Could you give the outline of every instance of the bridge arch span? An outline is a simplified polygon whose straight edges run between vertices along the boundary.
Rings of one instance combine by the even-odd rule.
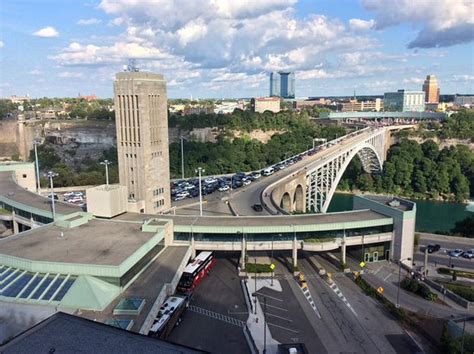
[[[338,157],[340,160],[335,159],[339,162],[335,175],[333,172],[333,178],[329,178],[328,183],[326,197],[322,201],[320,211],[324,213],[327,211],[338,184],[349,164],[357,154],[361,160],[364,171],[368,173],[380,173],[383,167],[383,163],[380,155],[372,144],[365,142],[347,153]]]
[[[292,202],[290,194],[287,192],[285,192],[282,197],[281,199],[280,206],[285,212],[290,213],[292,212]]]
[[[294,210],[300,212],[304,212],[305,210],[305,196],[303,186],[300,184],[298,184],[294,192],[294,199],[293,197],[294,205]]]

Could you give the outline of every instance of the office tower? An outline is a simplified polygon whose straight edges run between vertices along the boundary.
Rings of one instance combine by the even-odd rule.
[[[423,91],[415,91],[399,90],[396,92],[388,92],[384,94],[384,105],[385,111],[391,111],[412,112],[414,111],[419,112],[423,112],[425,108],[424,95],[425,95]]]
[[[422,89],[425,93],[425,102],[428,103],[439,103],[439,96],[440,90],[435,75],[428,75],[426,78],[422,87]]]
[[[294,72],[279,72],[280,76],[280,97],[285,98],[295,98],[295,76]]]
[[[270,73],[270,97],[280,97],[280,77],[279,73],[275,72],[271,72],[273,73]]]
[[[114,84],[114,94],[116,118],[117,142],[120,184],[128,187],[128,193],[129,205],[133,205],[137,211],[147,213],[157,213],[170,207],[170,188],[169,165],[168,136],[167,99],[166,83],[162,75],[135,71],[136,72],[117,72]]]
[[[295,98],[295,77],[294,72],[272,72],[270,75],[270,97],[293,98]]]

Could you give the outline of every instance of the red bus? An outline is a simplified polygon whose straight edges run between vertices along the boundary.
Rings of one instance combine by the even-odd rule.
[[[182,276],[178,285],[178,290],[185,293],[192,292],[199,284],[202,280],[210,271],[215,264],[216,260],[212,252],[205,251],[198,254],[186,267],[183,272]]]

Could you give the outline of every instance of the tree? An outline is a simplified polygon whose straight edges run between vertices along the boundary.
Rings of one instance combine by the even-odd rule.
[[[455,227],[450,231],[454,233],[460,235],[464,237],[474,238],[474,215],[471,215],[471,216],[455,223]]]

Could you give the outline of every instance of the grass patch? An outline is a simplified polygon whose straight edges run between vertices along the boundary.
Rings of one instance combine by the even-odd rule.
[[[245,271],[248,273],[268,273],[272,272],[271,267],[270,269],[271,264],[250,263],[247,263],[245,267]]]
[[[13,213],[12,212],[7,210],[3,208],[0,208],[0,215],[5,215],[9,216]]]
[[[438,268],[437,270],[439,274],[451,275],[452,276],[455,271],[456,277],[462,277],[467,278],[474,279],[474,272],[464,271],[457,270],[448,268]]]
[[[468,301],[473,302],[474,302],[474,289],[472,286],[468,286],[459,284],[447,283],[443,283],[444,287],[450,290],[454,293],[462,297]]]

